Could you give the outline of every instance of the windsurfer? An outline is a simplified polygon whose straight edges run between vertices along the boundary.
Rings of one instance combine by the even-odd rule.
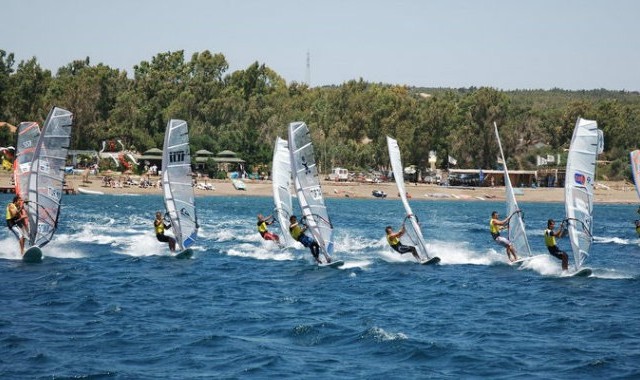
[[[415,259],[419,262],[421,262],[421,258],[414,246],[410,246],[404,245],[400,242],[400,237],[406,232],[404,224],[401,229],[397,232],[393,232],[392,226],[387,226],[385,229],[387,241],[391,247],[396,251],[402,255],[408,252],[411,252]]]
[[[640,220],[635,220],[635,227],[636,233],[637,233],[639,237],[640,235]]]
[[[494,240],[500,245],[505,246],[508,258],[512,262],[518,260],[515,250],[511,241],[504,237],[500,235],[500,230],[508,227],[509,221],[512,215],[507,218],[503,220],[498,220],[498,211],[492,211],[491,218],[489,224],[491,234]]]
[[[154,221],[154,224],[157,240],[161,242],[167,242],[169,246],[171,252],[175,252],[176,240],[172,237],[168,236],[164,234],[165,229],[171,228],[171,224],[164,221],[161,211],[156,212],[156,217]]]
[[[304,246],[309,248],[314,258],[318,264],[322,264],[319,258],[320,248],[318,244],[315,240],[304,233],[308,227],[306,225],[300,226],[297,221],[297,217],[293,215],[290,218],[290,225],[289,229],[290,233],[294,240],[298,241]],[[331,260],[323,251],[323,254],[328,264]]]
[[[568,270],[568,255],[557,247],[555,238],[561,238],[564,231],[564,221],[561,225],[558,231],[554,231],[555,223],[553,219],[549,219],[547,224],[547,228],[544,233],[545,240],[545,244],[547,247],[550,254],[555,257],[562,261],[562,270]]]
[[[257,228],[260,234],[264,240],[271,240],[275,241],[280,244],[278,235],[270,232],[267,229],[267,225],[270,225],[274,223],[272,214],[265,218],[262,214],[258,214],[257,217],[258,221],[257,222]]]
[[[8,228],[10,229],[19,241],[21,255],[25,254],[24,253],[25,237],[26,233],[25,228],[25,221],[27,218],[26,214],[23,209],[24,203],[22,198],[18,195],[15,195],[12,202],[7,205],[6,214],[6,220]]]

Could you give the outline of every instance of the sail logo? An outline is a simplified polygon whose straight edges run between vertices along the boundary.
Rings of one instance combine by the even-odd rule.
[[[587,179],[584,174],[580,173],[575,173],[574,175],[574,179],[577,184],[584,185],[587,181]]]
[[[31,147],[33,142],[31,141],[33,140],[27,140],[23,142],[22,145],[23,148],[27,148]]]
[[[171,163],[180,162],[184,162],[186,154],[185,151],[173,151],[169,153],[169,162]]]
[[[310,172],[310,168],[309,170],[308,163],[307,164],[306,160],[305,156],[302,156],[301,159],[301,163],[302,165],[305,169],[305,174],[309,174]]]
[[[309,192],[313,199],[316,200],[321,200],[322,198],[322,192],[320,186],[309,189]]]
[[[38,168],[39,166],[39,171],[45,173],[49,173],[50,171],[50,165],[48,161],[46,160],[41,160],[43,159],[39,160],[39,163]]]
[[[47,193],[49,197],[54,198],[52,199],[60,200],[62,195],[61,191],[52,187],[47,187]]]
[[[185,216],[189,218],[191,217],[188,211],[184,208],[183,207],[180,211],[180,214],[183,216]]]

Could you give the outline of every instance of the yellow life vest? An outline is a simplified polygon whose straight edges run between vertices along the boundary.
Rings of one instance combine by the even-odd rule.
[[[400,242],[399,238],[397,237],[392,237],[391,234],[387,234],[386,238],[390,246],[395,246],[399,244]]]
[[[11,207],[13,204],[14,203],[10,203],[7,205],[6,212],[6,220],[10,220],[13,219],[13,216],[11,212]]]
[[[165,227],[164,226],[164,222],[160,221],[159,224],[157,219],[155,222],[154,220],[154,225],[156,234],[164,234]]]
[[[553,231],[549,229],[547,229],[544,234],[545,238],[545,244],[547,247],[551,247],[556,245],[555,235],[552,235]]]
[[[258,222],[257,227],[260,234],[262,235],[267,232],[267,225],[265,221],[260,221],[262,222]]]
[[[303,232],[302,228],[301,228],[297,223],[291,226],[290,227],[290,233],[294,240],[298,241]]]
[[[490,229],[491,234],[498,234],[499,236],[500,230],[500,226],[496,224],[495,223],[495,219],[491,218],[489,223]]]

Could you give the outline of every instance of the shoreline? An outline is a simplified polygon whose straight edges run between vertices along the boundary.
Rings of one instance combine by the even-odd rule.
[[[488,201],[505,202],[505,187],[450,187],[427,184],[406,183],[406,189],[412,201],[421,200]],[[398,199],[398,193],[394,182],[372,183],[350,182],[337,182],[322,180],[321,185],[325,198],[384,199]],[[206,196],[272,196],[272,182],[268,180],[243,180],[246,186],[246,190],[236,190],[230,179],[224,180],[212,180],[199,178],[195,193],[197,197]],[[109,187],[103,186],[102,175],[92,175],[88,178],[88,182],[84,182],[81,175],[67,175],[66,180],[67,186],[74,189],[79,197],[83,195],[80,191],[93,192],[114,195],[143,195],[147,194],[162,195],[161,188],[155,186],[143,188],[136,185],[120,187]],[[633,185],[625,182],[604,181],[597,183],[595,191],[595,204],[638,204],[640,201]],[[519,202],[564,202],[564,188],[520,188],[523,194],[515,196]],[[0,174],[0,186],[6,187],[11,185],[11,172],[3,171]],[[371,192],[375,190],[380,190],[387,194],[387,198],[375,198]],[[157,184],[160,176],[150,176],[151,183]],[[141,176],[131,176],[134,181],[139,182]],[[209,190],[204,189],[205,185],[210,185],[214,188]],[[125,176],[114,175],[116,181]]]

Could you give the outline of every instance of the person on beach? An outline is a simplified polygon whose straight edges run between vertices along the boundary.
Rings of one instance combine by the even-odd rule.
[[[555,223],[553,219],[549,219],[547,223],[547,228],[544,232],[545,244],[547,247],[550,254],[555,257],[562,261],[562,267],[563,271],[568,270],[568,256],[565,252],[560,250],[557,245],[555,239],[562,237],[564,230],[564,223],[562,223],[558,231],[554,231]]]
[[[175,252],[176,240],[172,237],[168,236],[164,234],[165,229],[171,228],[171,223],[166,223],[160,211],[156,212],[156,217],[154,221],[154,224],[156,235],[157,240],[161,242],[167,242],[169,246],[171,252]]]
[[[491,234],[494,241],[500,245],[506,248],[507,255],[509,260],[513,262],[518,260],[515,250],[512,243],[506,238],[500,235],[500,230],[507,228],[510,219],[513,214],[507,218],[503,220],[498,220],[498,211],[492,211],[491,218],[489,224]]]
[[[393,249],[402,255],[406,253],[411,252],[414,258],[420,263],[422,259],[414,246],[403,245],[400,241],[400,237],[404,235],[406,231],[404,224],[398,232],[394,232],[391,226],[387,226],[385,229],[387,242],[391,247]]]
[[[280,245],[279,236],[276,234],[272,233],[267,230],[267,225],[270,225],[274,223],[274,220],[272,214],[265,218],[260,212],[257,216],[258,221],[257,222],[257,227],[258,231],[264,240],[271,240],[275,241]]]
[[[309,248],[315,260],[318,264],[322,264],[319,258],[320,248],[317,242],[312,238],[305,234],[307,227],[306,225],[300,226],[298,223],[296,216],[292,215],[290,218],[290,223],[289,230],[291,235],[293,239],[300,242],[304,246]],[[331,259],[323,252],[323,254],[327,262],[327,263],[331,263]]]
[[[19,195],[15,195],[13,201],[8,204],[6,210],[6,218],[7,226],[17,238],[19,242],[21,256],[24,255],[25,237],[27,234],[25,230],[27,217],[26,212],[23,211],[24,203],[22,199]]]

